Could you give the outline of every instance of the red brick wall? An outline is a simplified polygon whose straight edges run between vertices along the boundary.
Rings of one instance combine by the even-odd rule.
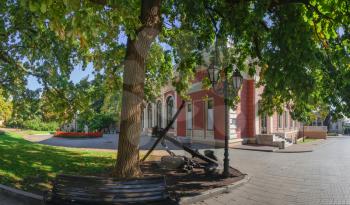
[[[215,139],[219,139],[223,140],[225,134],[224,103],[224,99],[222,95],[219,95],[211,90],[203,90],[190,94],[193,106],[193,129],[199,129],[201,130],[206,129],[205,108],[205,96],[214,99],[214,131]],[[237,125],[236,133],[238,138],[247,137],[255,137],[255,105],[256,101],[255,92],[255,85],[254,80],[243,80],[242,90],[239,92],[240,98],[240,102],[238,103],[236,113],[237,113],[237,117],[236,121]],[[181,113],[178,119],[178,127],[177,131],[179,136],[186,136],[186,108]],[[196,75],[194,82],[199,82],[208,74],[204,71],[199,71]],[[182,100],[178,99],[178,107],[180,104]]]
[[[247,83],[244,79],[243,82],[241,90],[239,94],[240,98],[240,102],[238,103],[236,111],[237,115],[236,123],[237,127],[236,131],[237,133],[237,137],[240,138],[241,138],[247,135],[247,107],[245,106],[247,103]]]
[[[240,98],[240,102],[237,107],[237,134],[238,138],[253,137],[255,136],[255,85],[254,80],[243,80],[243,84],[240,93],[239,92]]]
[[[193,111],[192,109],[193,119],[192,118],[193,125],[193,129],[197,129],[202,130],[206,129],[205,103],[206,97],[213,99],[214,105],[214,133],[215,139],[224,139],[225,128],[224,125],[224,101],[223,97],[215,92],[211,89],[212,90],[203,90],[190,94],[192,105]],[[181,111],[177,121],[177,136],[186,136],[186,107]],[[179,108],[181,102],[180,96],[178,97],[178,101],[177,103]]]
[[[222,96],[218,95],[212,95],[212,96],[214,99],[214,134],[216,139],[224,140],[225,138],[225,118],[224,114],[225,109],[224,104],[224,99]]]
[[[247,108],[247,127],[246,125],[247,131],[247,136],[245,137],[255,137],[255,85],[254,80],[247,80],[247,100],[246,104]]]

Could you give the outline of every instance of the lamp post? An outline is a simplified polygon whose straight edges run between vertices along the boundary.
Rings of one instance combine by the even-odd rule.
[[[223,87],[224,103],[225,111],[224,115],[225,119],[225,137],[224,158],[224,169],[222,174],[224,178],[228,178],[230,176],[229,169],[229,124],[228,126],[229,120],[229,110],[228,103],[229,91],[228,87],[230,86],[229,84],[228,77],[227,68],[224,68],[223,73],[224,71]],[[218,83],[220,77],[219,74],[221,71],[218,67],[217,65],[211,64],[208,68],[208,75],[212,86],[214,90],[216,90],[215,88]],[[233,84],[232,82],[233,93],[236,94],[240,88],[241,87],[243,78],[238,69],[235,69],[232,76]]]

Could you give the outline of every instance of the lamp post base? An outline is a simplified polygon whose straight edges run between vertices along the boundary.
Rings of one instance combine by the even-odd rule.
[[[222,174],[224,178],[228,178],[230,176],[229,165],[229,160],[230,159],[226,158],[224,160],[224,169]]]

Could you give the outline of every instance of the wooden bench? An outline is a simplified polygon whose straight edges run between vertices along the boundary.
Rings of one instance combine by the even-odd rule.
[[[62,175],[58,175],[54,181],[52,191],[45,194],[44,199],[45,204],[55,204],[59,205],[68,204],[108,204],[147,204],[151,202],[157,202],[169,200],[165,179],[165,177],[151,177],[132,179],[123,181],[119,181],[113,178],[79,176]]]

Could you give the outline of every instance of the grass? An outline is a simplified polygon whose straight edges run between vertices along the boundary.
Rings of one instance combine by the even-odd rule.
[[[305,138],[305,141],[302,140],[297,143],[300,144],[304,144],[314,142],[318,140],[319,139],[315,139]]]
[[[28,135],[44,134],[49,134],[55,131],[43,131],[29,130],[23,130],[23,134]]]
[[[24,140],[21,135],[7,132],[0,134],[0,184],[7,185],[19,189],[38,193],[51,188],[50,182],[56,175],[61,173],[79,175],[94,175],[105,172],[113,167],[117,153],[111,152],[90,151],[72,148],[57,147],[37,144]]]
[[[329,133],[328,131],[327,136],[338,136],[338,133],[330,132]]]

